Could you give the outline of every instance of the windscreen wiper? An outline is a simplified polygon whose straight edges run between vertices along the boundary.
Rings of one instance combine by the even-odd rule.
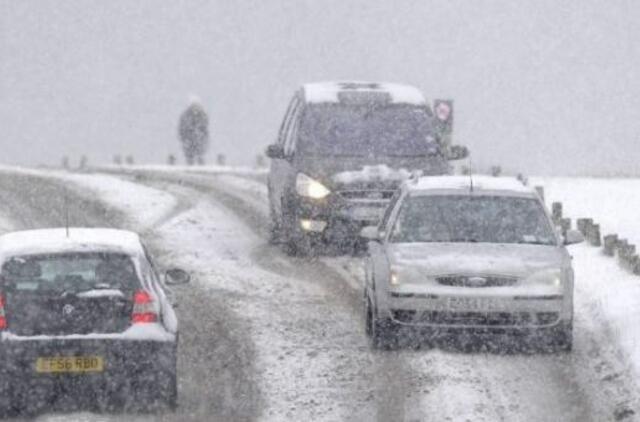
[[[92,286],[86,288],[80,289],[66,289],[61,292],[60,296],[64,297],[70,295],[76,296],[79,294],[95,290],[120,290],[119,288],[103,283],[99,283]]]

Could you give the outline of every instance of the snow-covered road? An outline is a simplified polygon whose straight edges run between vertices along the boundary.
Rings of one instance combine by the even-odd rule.
[[[116,176],[99,175],[67,176],[59,174],[3,174],[0,195],[8,211],[0,223],[12,226],[61,224],[50,212],[57,204],[25,198],[24,186],[38,186],[27,193],[48,197],[63,185],[72,184],[73,201],[84,201],[83,209],[91,218],[78,224],[123,225],[144,232],[162,262],[184,266],[195,274],[193,285],[178,292],[181,303],[179,311],[183,330],[180,363],[180,411],[162,417],[168,420],[339,420],[565,421],[612,420],[625,408],[634,408],[637,394],[624,363],[610,339],[610,327],[598,318],[597,297],[578,287],[575,352],[569,355],[505,354],[485,346],[470,352],[452,348],[371,352],[364,334],[358,259],[328,257],[312,260],[290,258],[266,243],[267,211],[265,188],[256,175],[197,174],[157,169]],[[598,259],[587,246],[576,247],[576,274],[585,268],[581,261]],[[77,413],[64,420],[104,420],[109,416]],[[41,420],[58,420],[61,415],[42,415]],[[148,419],[146,415],[127,415],[127,419]],[[31,216],[19,211],[27,207]]]

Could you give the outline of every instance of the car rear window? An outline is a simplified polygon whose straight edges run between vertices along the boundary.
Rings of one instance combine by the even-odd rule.
[[[21,291],[66,292],[76,293],[96,289],[108,289],[131,290],[137,288],[139,282],[133,262],[129,256],[123,254],[105,253],[75,253],[73,254],[60,254],[12,257],[3,263],[1,271],[1,276],[3,287]]]

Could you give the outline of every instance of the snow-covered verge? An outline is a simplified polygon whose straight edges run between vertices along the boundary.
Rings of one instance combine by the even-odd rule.
[[[231,174],[249,176],[262,176],[268,173],[268,168],[260,168],[236,166],[216,165],[191,166],[179,165],[129,165],[125,166],[109,165],[104,166],[99,166],[94,169],[98,171],[126,173],[133,171],[158,171],[182,173],[207,174]]]
[[[0,216],[0,235],[1,235],[8,232],[12,230],[13,224],[5,217],[1,215]]]
[[[631,243],[640,245],[640,218],[638,218],[638,212],[640,205],[640,179],[622,178],[586,178],[536,177],[530,179],[530,185],[540,185],[545,187],[545,200],[547,204],[558,201],[563,203],[563,214],[574,219],[579,218],[593,218],[595,222],[601,224],[601,234],[617,233],[622,237],[628,238]]]
[[[617,347],[623,357],[633,369],[636,376],[640,376],[640,299],[640,277],[632,274],[619,266],[616,259],[604,256],[601,248],[595,248],[585,244],[572,247],[575,265],[577,297],[586,299],[578,301],[579,310],[589,313],[595,321],[602,321],[606,323],[613,342],[612,347]],[[640,179],[557,178],[533,178],[530,183],[545,186],[545,198],[547,203],[558,201],[563,202],[563,214],[574,219],[585,217],[592,218],[601,225],[601,234],[616,233],[636,244],[640,243],[640,219],[637,211],[640,207]]]
[[[35,177],[53,177],[68,182],[68,189],[88,189],[94,192],[96,196],[105,202],[119,204],[120,210],[132,220],[132,224],[144,230],[148,229],[169,216],[178,204],[176,199],[168,193],[107,175],[99,174],[72,173],[64,171],[31,169],[25,168],[0,166],[0,171],[26,174]],[[0,220],[0,231],[3,224]],[[69,204],[70,209],[74,204]]]

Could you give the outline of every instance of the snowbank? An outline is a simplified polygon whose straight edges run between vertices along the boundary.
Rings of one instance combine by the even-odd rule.
[[[72,183],[68,186],[72,189],[83,191],[89,190],[93,192],[105,202],[114,206],[134,220],[134,226],[146,229],[150,228],[167,217],[177,206],[177,199],[169,193],[124,180],[118,177],[103,174],[81,173],[74,173],[58,170],[45,170],[16,167],[0,166],[0,171],[4,171],[44,178],[52,178]],[[0,230],[3,224],[0,219]]]
[[[135,220],[136,226],[148,229],[164,219],[177,207],[177,201],[174,196],[166,192],[150,188],[112,176],[99,174],[72,174],[60,172],[54,172],[55,177],[73,182],[77,185],[93,191],[104,201],[113,205]]]
[[[640,208],[640,179],[604,178],[546,178],[530,178],[530,186],[541,185],[545,187],[545,200],[547,204],[558,201],[563,202],[563,214],[574,219],[586,217],[593,218],[595,222],[601,224],[601,234],[617,233],[622,237],[628,238],[631,243],[640,244],[640,219],[637,215]]]
[[[611,338],[615,342],[611,346],[619,349],[625,361],[631,364],[636,374],[640,376],[640,283],[640,278],[621,268],[618,264],[617,259],[604,256],[601,249],[584,244],[570,247],[574,258],[574,268],[576,276],[576,312],[590,315],[589,319],[595,326],[604,322]],[[544,185],[546,204],[557,201],[563,202],[563,214],[573,219],[582,217],[593,218],[595,222],[601,224],[601,234],[616,233],[633,243],[640,244],[640,221],[637,210],[640,209],[640,179],[558,178],[530,178],[530,185]]]
[[[249,175],[259,176],[268,174],[268,168],[257,168],[242,166],[228,166],[212,165],[196,166],[174,165],[140,165],[124,166],[109,165],[105,166],[96,167],[96,170],[102,170],[110,172],[117,171],[124,173],[138,170],[176,172],[181,173],[212,174],[226,174]]]

